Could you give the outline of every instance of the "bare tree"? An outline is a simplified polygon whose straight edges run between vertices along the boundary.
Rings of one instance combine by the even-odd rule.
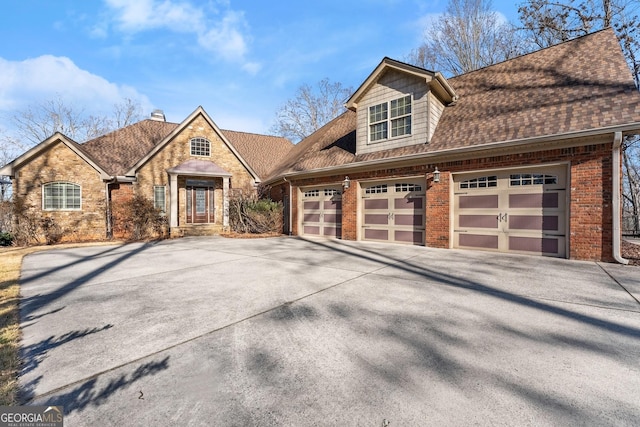
[[[613,27],[618,37],[624,54],[633,75],[636,85],[640,87],[640,20],[637,15],[640,11],[640,2],[633,0],[527,0],[518,9],[520,19],[525,36],[533,42],[538,48],[543,48],[575,38],[604,28]]]
[[[507,23],[503,22],[499,14],[491,9],[491,0],[449,0],[446,11],[425,30],[425,42],[409,54],[407,61],[418,66],[440,72],[450,77],[471,71],[515,57],[523,52],[522,44],[514,27]]]
[[[637,87],[640,87],[640,1],[636,0],[583,0],[579,2],[575,0],[528,0],[519,7],[519,13],[524,32],[538,47],[542,48],[555,44],[605,28],[612,27],[615,31]],[[623,212],[625,216],[624,225],[628,232],[640,233],[640,135],[625,138],[622,155],[623,171]]]
[[[277,110],[275,122],[269,131],[273,134],[288,138],[294,142],[298,142],[314,132],[344,111],[344,103],[352,92],[352,88],[344,88],[340,82],[333,83],[326,77],[313,87],[305,83],[297,89],[294,97],[290,99],[281,107]]]

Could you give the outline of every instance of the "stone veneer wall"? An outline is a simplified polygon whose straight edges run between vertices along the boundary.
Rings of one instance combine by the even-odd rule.
[[[106,238],[105,185],[101,179],[99,173],[62,142],[55,142],[44,152],[19,168],[16,172],[16,177],[13,181],[14,196],[24,197],[27,204],[44,218],[50,218],[62,231],[61,241],[78,241],[101,240]],[[51,182],[67,182],[81,185],[81,210],[43,210],[43,192],[42,185]],[[40,233],[39,238],[41,242],[45,242],[44,234]]]

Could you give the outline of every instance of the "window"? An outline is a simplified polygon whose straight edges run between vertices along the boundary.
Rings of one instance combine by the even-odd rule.
[[[324,196],[332,196],[339,195],[341,194],[339,190],[335,189],[324,189]]]
[[[365,190],[365,194],[376,194],[387,193],[388,189],[386,184],[381,184],[383,185],[378,185],[366,188]]]
[[[463,181],[459,184],[460,189],[469,189],[484,188],[497,187],[497,176],[487,176],[483,177],[479,177]]]
[[[540,174],[532,173],[534,174],[510,174],[510,186],[517,186],[540,185],[548,184],[550,185],[559,183],[558,182],[557,176],[552,175]]]
[[[305,192],[304,193],[304,197],[318,197],[320,194],[319,190],[317,189],[313,190],[309,190]]]
[[[43,209],[48,210],[81,210],[81,192],[80,185],[71,183],[59,182],[55,182],[53,183],[48,183],[43,185]]]
[[[166,190],[165,186],[154,186],[154,208],[159,210],[159,211],[166,214]]]
[[[423,191],[420,185],[407,183],[396,183],[395,186],[395,192],[399,192]]]
[[[412,109],[411,100],[411,96],[409,95],[400,98],[373,106],[369,107],[369,138],[370,142],[380,141],[388,138],[388,131],[391,127],[391,138],[407,135],[411,134],[411,115]]]
[[[205,138],[194,138],[190,140],[190,152],[192,156],[205,156],[210,157],[210,142]]]

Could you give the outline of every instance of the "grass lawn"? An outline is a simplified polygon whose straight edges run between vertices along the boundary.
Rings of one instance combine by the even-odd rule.
[[[18,353],[20,338],[19,315],[19,281],[22,262],[23,257],[32,253],[45,250],[87,246],[119,244],[121,242],[102,242],[98,243],[76,244],[68,244],[52,246],[42,246],[18,248],[0,248],[0,406],[17,405],[17,376],[20,366],[20,362]]]

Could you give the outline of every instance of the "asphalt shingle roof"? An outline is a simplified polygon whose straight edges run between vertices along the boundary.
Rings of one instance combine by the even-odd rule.
[[[430,143],[390,149],[359,155],[355,153],[356,114],[349,111],[301,142],[278,168],[271,178],[282,174],[430,152],[474,146],[490,143],[565,133],[640,122],[640,94],[636,88],[613,30],[607,29],[574,40],[459,76],[447,80],[460,97],[456,103],[445,108]]]
[[[86,142],[80,145],[105,171],[114,176],[122,176],[167,136],[177,128],[179,124],[147,119]],[[293,145],[287,138],[223,130],[221,131],[241,156],[260,178],[266,177],[273,168],[282,161]]]

